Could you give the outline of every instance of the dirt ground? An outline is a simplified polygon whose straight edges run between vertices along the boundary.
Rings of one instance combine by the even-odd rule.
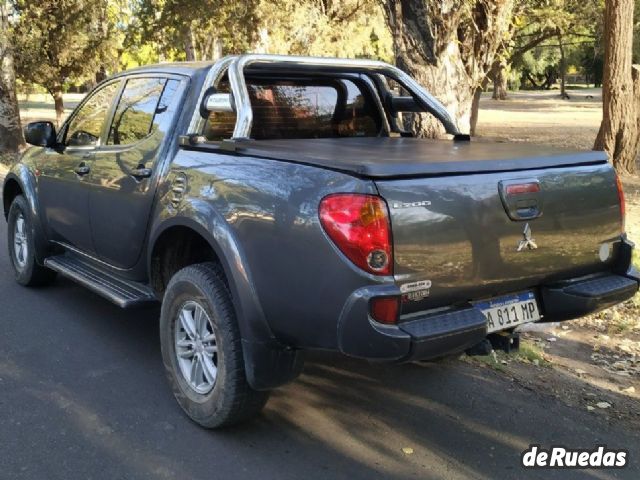
[[[603,415],[612,420],[631,422],[640,428],[640,294],[635,299],[601,313],[561,324],[534,325],[523,328],[522,336],[523,346],[521,353],[515,356],[498,355],[470,360],[501,371],[523,386],[547,393],[572,406],[586,409],[594,414]],[[488,95],[482,98],[478,132],[481,136],[516,141],[546,144],[575,149],[591,149],[601,121],[601,92],[597,90],[570,91],[571,100],[561,100],[556,92],[513,92],[507,101],[494,101]],[[640,176],[628,176],[623,179],[627,206],[626,227],[630,239],[640,241]],[[636,265],[640,264],[640,260],[636,254]]]

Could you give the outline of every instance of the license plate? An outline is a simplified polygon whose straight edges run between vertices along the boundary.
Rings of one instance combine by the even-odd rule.
[[[487,319],[487,329],[489,333],[501,330],[512,328],[518,325],[539,320],[540,316],[535,296],[533,292],[523,292],[523,293],[501,297],[475,303],[476,308],[481,309]]]

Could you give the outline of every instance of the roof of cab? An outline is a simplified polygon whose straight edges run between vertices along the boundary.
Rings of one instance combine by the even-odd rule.
[[[193,76],[204,70],[208,70],[215,62],[211,61],[201,61],[197,62],[171,62],[146,65],[127,70],[119,73],[114,76],[128,75],[134,73],[163,73]]]

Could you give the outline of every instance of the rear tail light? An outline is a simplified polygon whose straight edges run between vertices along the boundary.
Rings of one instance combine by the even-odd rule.
[[[618,194],[620,209],[622,225],[622,232],[625,233],[625,224],[626,210],[624,193],[622,183],[619,176],[616,173],[616,182]]]
[[[393,324],[397,323],[400,306],[400,297],[379,297],[371,299],[370,304],[370,312],[373,319],[381,323],[388,324]]]
[[[327,234],[340,250],[345,255],[356,265],[368,272],[379,275],[391,275],[393,266],[391,244],[391,230],[387,206],[383,199],[377,196],[362,194],[334,194],[326,197],[321,201],[319,208],[319,215],[321,224]]]

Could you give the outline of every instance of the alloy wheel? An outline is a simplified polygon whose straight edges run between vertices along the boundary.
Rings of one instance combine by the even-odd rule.
[[[200,394],[207,394],[213,389],[217,377],[218,351],[215,332],[211,320],[203,307],[195,301],[188,301],[179,310],[175,328],[175,351],[179,368],[184,379],[192,390]]]
[[[23,213],[19,213],[14,224],[14,233],[13,238],[14,254],[15,260],[19,269],[24,269],[27,263],[28,253],[28,249],[27,228],[25,218]]]

